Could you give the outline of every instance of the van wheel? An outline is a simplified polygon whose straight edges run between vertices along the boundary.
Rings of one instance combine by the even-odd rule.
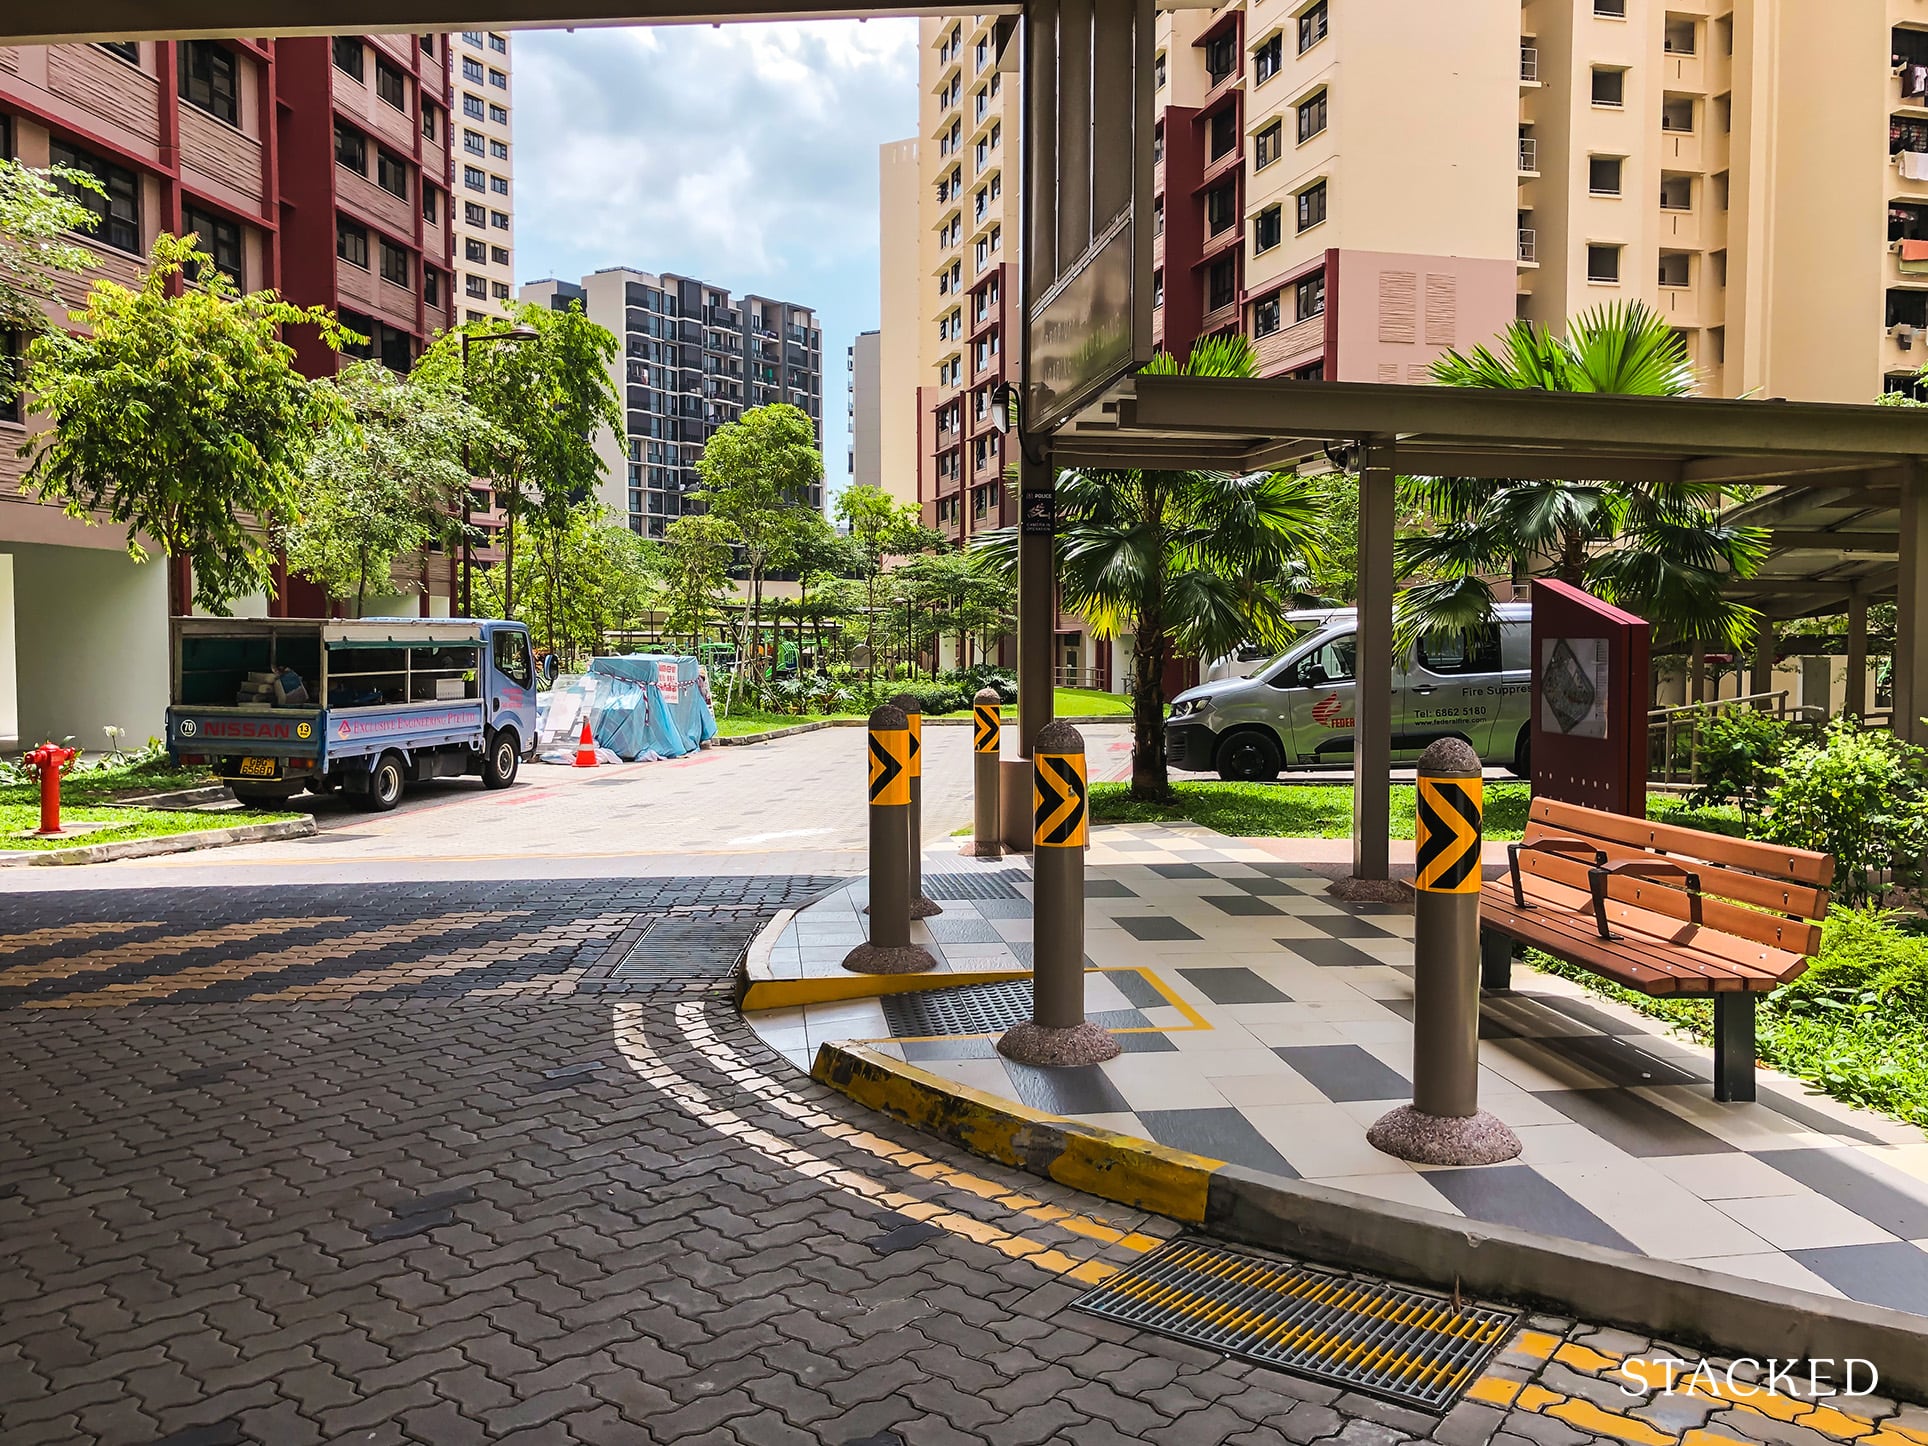
[[[1217,770],[1222,780],[1244,782],[1268,782],[1276,779],[1283,765],[1283,755],[1277,742],[1267,733],[1256,730],[1246,730],[1232,735],[1220,743],[1216,756]]]
[[[396,753],[382,754],[372,771],[367,792],[361,796],[364,808],[372,812],[386,812],[395,809],[403,794],[405,778],[402,760]]]
[[[1517,740],[1510,769],[1516,776],[1531,781],[1530,750],[1531,724],[1522,727]]]
[[[518,737],[513,731],[505,729],[494,734],[484,765],[483,778],[486,789],[505,789],[513,784],[517,776],[519,765]]]

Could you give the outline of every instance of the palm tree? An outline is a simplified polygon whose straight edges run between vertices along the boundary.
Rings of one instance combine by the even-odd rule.
[[[1721,595],[1726,578],[1751,576],[1766,553],[1767,533],[1721,520],[1722,489],[1716,484],[1489,480],[1452,477],[1402,478],[1402,505],[1428,524],[1398,541],[1400,575],[1424,577],[1400,594],[1398,631],[1405,642],[1421,632],[1458,630],[1490,622],[1493,618],[1492,576],[1547,574],[1637,612],[1686,641],[1741,649],[1752,635],[1756,614]],[[1529,321],[1515,322],[1491,348],[1446,353],[1431,368],[1437,382],[1456,387],[1658,396],[1684,396],[1695,384],[1683,342],[1657,313],[1637,302],[1608,304],[1572,319],[1563,338]]]
[[[1061,606],[1083,615],[1096,637],[1132,636],[1133,767],[1131,797],[1156,802],[1171,797],[1165,754],[1165,668],[1174,656],[1218,657],[1249,640],[1283,646],[1290,634],[1284,618],[1306,576],[1304,562],[1322,534],[1319,495],[1312,484],[1281,472],[1235,476],[1204,470],[1061,470],[1055,483]],[[1203,338],[1183,365],[1162,353],[1144,369],[1154,374],[1226,377],[1257,376],[1256,358],[1246,337]],[[1016,575],[1017,530],[1004,528],[980,534],[972,552],[982,564],[1007,577]]]

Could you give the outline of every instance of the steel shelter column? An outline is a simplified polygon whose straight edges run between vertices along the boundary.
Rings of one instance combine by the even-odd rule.
[[[1749,692],[1755,695],[1771,692],[1776,639],[1774,620],[1764,609],[1758,618],[1754,652],[1750,663]],[[1755,708],[1764,708],[1766,704],[1760,703]]]
[[[1393,653],[1392,614],[1395,581],[1393,560],[1396,449],[1389,438],[1374,438],[1366,444],[1360,476],[1357,541],[1358,561],[1358,608],[1354,729],[1354,768],[1353,878],[1364,880],[1389,880],[1389,847]]]
[[[1864,589],[1858,584],[1851,588],[1847,619],[1847,649],[1845,713],[1858,719],[1864,716],[1868,706],[1867,629],[1868,598]]]
[[[1899,738],[1920,744],[1925,741],[1921,715],[1928,710],[1928,630],[1920,626],[1922,609],[1928,605],[1928,528],[1924,528],[1923,465],[1917,460],[1904,467],[1900,497],[1899,564],[1897,582],[1897,622],[1893,669],[1894,708],[1891,729]]]
[[[1092,27],[1094,16],[1092,0],[1059,0],[1058,91],[1059,151],[1062,168],[1057,181],[1057,252],[1061,265],[1068,265],[1084,254],[1091,241],[1093,213],[1090,187],[1092,144]],[[1122,84],[1129,71],[1117,79]]]

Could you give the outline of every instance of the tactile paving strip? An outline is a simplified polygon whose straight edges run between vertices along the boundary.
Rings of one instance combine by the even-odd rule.
[[[998,1034],[1032,1018],[1032,985],[1029,979],[1002,981],[883,996],[881,1002],[893,1038]]]
[[[922,877],[924,896],[935,901],[962,901],[976,899],[1014,899],[1023,897],[1012,881],[1013,877],[1023,877],[1011,870],[980,873],[925,873]]]
[[[1260,1257],[1192,1240],[1175,1240],[1072,1302],[1074,1308],[1302,1376],[1442,1415],[1476,1379],[1518,1320],[1517,1312],[1453,1302],[1451,1298],[1287,1260]]]

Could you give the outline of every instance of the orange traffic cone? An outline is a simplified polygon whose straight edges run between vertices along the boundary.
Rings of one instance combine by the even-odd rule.
[[[589,720],[585,716],[574,766],[578,768],[594,767],[598,765],[597,750]]]

